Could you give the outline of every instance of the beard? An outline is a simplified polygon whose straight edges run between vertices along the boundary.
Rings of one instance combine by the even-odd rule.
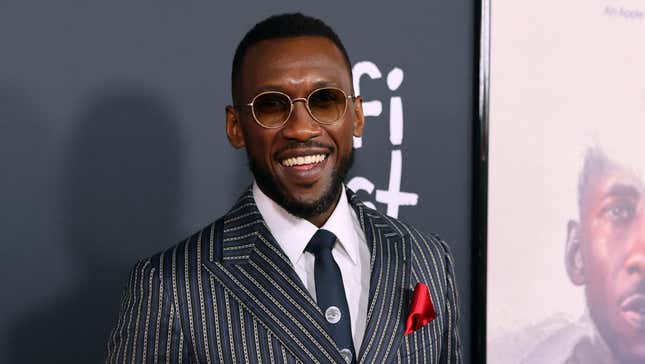
[[[274,176],[263,170],[256,165],[247,150],[247,158],[250,169],[258,185],[264,193],[288,212],[297,217],[304,219],[309,219],[319,215],[327,211],[335,205],[340,195],[342,184],[354,161],[354,149],[352,148],[349,154],[340,160],[338,167],[332,172],[329,185],[324,186],[325,190],[320,198],[314,201],[309,202],[296,200],[280,185]]]

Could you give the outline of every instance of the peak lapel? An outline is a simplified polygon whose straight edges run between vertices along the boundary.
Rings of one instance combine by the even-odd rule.
[[[342,362],[343,359],[333,341],[325,329],[326,322],[323,315],[293,269],[289,260],[268,230],[256,206],[250,188],[223,219],[219,227],[221,243],[216,245],[221,247],[220,253],[211,261],[205,261],[204,266],[233,296],[257,318],[265,324],[268,329],[298,357],[313,362]]]
[[[405,319],[407,314],[410,297],[409,283],[410,265],[408,261],[411,253],[410,242],[403,232],[397,230],[387,217],[365,207],[352,192],[348,190],[348,195],[351,203],[357,213],[370,248],[371,256],[370,268],[371,272],[366,331],[359,352],[358,361],[362,363],[388,363],[396,353],[403,337],[405,329]]]

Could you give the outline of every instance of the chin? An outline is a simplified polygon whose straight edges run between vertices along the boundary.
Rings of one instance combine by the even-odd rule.
[[[342,183],[353,163],[353,152],[348,155],[333,172],[326,183],[322,183],[321,187],[312,186],[313,189],[317,189],[321,192],[312,198],[294,196],[291,190],[278,181],[273,175],[257,166],[253,161],[247,150],[249,166],[254,177],[259,186],[265,194],[291,214],[304,219],[309,219],[325,212],[334,207],[338,199],[342,187]]]
[[[606,334],[605,340],[610,348],[615,360],[619,363],[624,364],[641,363],[639,364],[645,363],[645,337],[643,332],[634,332],[630,329],[629,333],[623,331],[622,333],[613,332],[613,334]]]
[[[317,196],[309,197],[292,195],[291,190],[278,182],[273,176],[256,168],[250,163],[251,169],[257,183],[264,193],[288,212],[293,215],[304,219],[308,219],[319,215],[327,211],[335,205],[342,187],[342,181],[334,178],[325,186],[321,188],[321,192]]]
[[[279,187],[276,184],[272,186],[264,186],[267,190],[272,190],[271,193],[276,195],[268,195],[288,212],[293,215],[304,219],[308,219],[317,216],[326,212],[335,205],[339,196],[342,186],[341,181],[332,180],[327,185],[322,188],[320,193],[313,197],[297,196],[291,195],[287,189]]]

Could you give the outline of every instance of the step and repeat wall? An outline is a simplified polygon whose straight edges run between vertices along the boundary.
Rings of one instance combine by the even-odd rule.
[[[355,90],[362,96],[366,121],[364,137],[354,140],[358,153],[347,183],[372,207],[439,235],[449,243],[456,258],[456,272],[461,293],[461,329],[467,359],[470,348],[471,184],[475,14],[472,2],[372,2],[359,4],[345,2],[259,1],[216,2],[128,1],[92,2],[8,0],[0,4],[0,133],[2,234],[0,275],[3,288],[0,321],[0,363],[101,363],[108,334],[117,315],[121,291],[130,268],[139,259],[170,246],[224,214],[251,181],[244,152],[231,149],[224,134],[224,106],[231,103],[229,74],[235,46],[255,23],[272,14],[298,11],[323,19],[335,29],[345,44],[353,64]]]
[[[490,363],[641,363],[645,360],[645,130],[645,2],[632,0],[550,1],[535,2],[492,1],[490,10],[488,247],[487,296],[487,358]]]

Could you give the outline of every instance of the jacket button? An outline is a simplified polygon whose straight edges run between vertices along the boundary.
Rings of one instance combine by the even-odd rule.
[[[335,306],[331,306],[326,309],[325,313],[325,317],[328,322],[332,324],[335,324],[340,321],[340,320],[342,316],[341,312],[339,308]]]
[[[341,350],[340,351],[340,352],[344,359],[347,364],[349,364],[351,363],[353,358],[353,354],[351,350],[346,348],[345,348]]]

